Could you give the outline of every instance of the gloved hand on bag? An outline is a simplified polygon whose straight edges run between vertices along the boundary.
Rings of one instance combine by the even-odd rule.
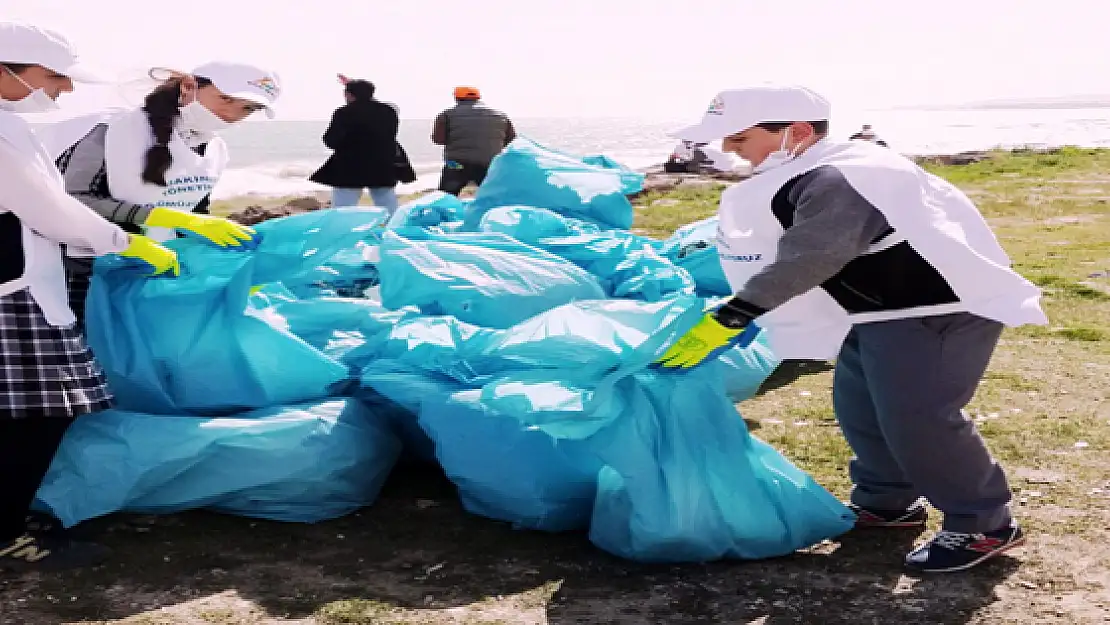
[[[149,275],[155,276],[169,272],[176,277],[181,271],[176,253],[150,238],[145,236],[132,234],[130,238],[130,244],[127,249],[119,253],[120,256],[140,261],[151,268]]]
[[[204,238],[221,247],[238,247],[255,242],[256,233],[253,229],[223,218],[200,214],[184,212],[158,206],[152,210],[144,225],[151,227],[162,227],[184,231]]]
[[[703,318],[673,344],[656,363],[663,368],[674,369],[690,369],[716,357],[735,346],[748,347],[761,330],[753,320],[761,311],[753,311],[751,306],[741,303],[743,312],[738,314],[736,306],[732,301],[715,311],[707,312]],[[727,326],[718,319],[723,317],[727,321]]]

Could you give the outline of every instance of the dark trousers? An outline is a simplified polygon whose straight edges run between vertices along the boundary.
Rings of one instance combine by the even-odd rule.
[[[835,412],[846,439],[855,454],[849,468],[854,487],[852,501],[863,508],[904,509],[923,496],[944,514],[943,528],[968,534],[995,530],[1009,523],[1011,493],[1005,474],[962,409],[969,403],[988,365],[1004,327],[999,323],[966,313],[944,315],[856,325],[846,339],[836,363],[833,387]]]
[[[439,190],[456,196],[471,182],[480,186],[488,173],[488,165],[463,164],[451,162],[452,164],[445,165],[442,171]]]
[[[65,418],[33,417],[13,419],[0,414],[0,544],[24,535],[26,518],[43,479],[47,472],[72,420]]]

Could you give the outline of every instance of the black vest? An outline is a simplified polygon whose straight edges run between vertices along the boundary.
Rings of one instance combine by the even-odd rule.
[[[0,215],[0,284],[5,284],[19,279],[24,275],[26,268],[26,262],[24,254],[22,221],[13,213],[7,212]]]
[[[919,307],[956,303],[959,299],[944,277],[905,240],[880,251],[860,256],[850,262],[833,277],[821,284],[821,288],[850,314],[901,310]],[[772,212],[785,230],[793,225],[796,206],[788,199],[792,190],[804,173],[788,181],[772,198]],[[873,240],[872,245],[895,234],[895,230],[890,227]]]

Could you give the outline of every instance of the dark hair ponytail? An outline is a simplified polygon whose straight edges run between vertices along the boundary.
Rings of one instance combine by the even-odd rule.
[[[143,109],[146,113],[155,139],[155,144],[147,151],[141,178],[145,182],[162,186],[167,186],[165,175],[173,161],[168,145],[173,135],[174,123],[180,112],[181,78],[173,78],[146,96]],[[207,78],[196,77],[197,89],[213,84]]]

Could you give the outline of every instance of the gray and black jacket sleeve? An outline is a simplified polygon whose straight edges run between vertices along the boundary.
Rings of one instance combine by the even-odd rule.
[[[110,195],[107,185],[105,158],[105,137],[107,126],[102,123],[60,156],[55,163],[63,175],[67,193],[108,220],[133,231],[132,227],[144,224],[153,208],[113,199]]]
[[[847,264],[866,251],[874,241],[892,230],[882,213],[854,189],[839,170],[831,166],[824,166],[807,172],[794,181],[786,196],[787,202],[794,207],[793,222],[785,231],[777,246],[776,260],[754,276],[727,302],[716,311],[715,318],[727,327],[742,328],[756,318],[784,304],[791,299],[819,286],[842,270]]]

